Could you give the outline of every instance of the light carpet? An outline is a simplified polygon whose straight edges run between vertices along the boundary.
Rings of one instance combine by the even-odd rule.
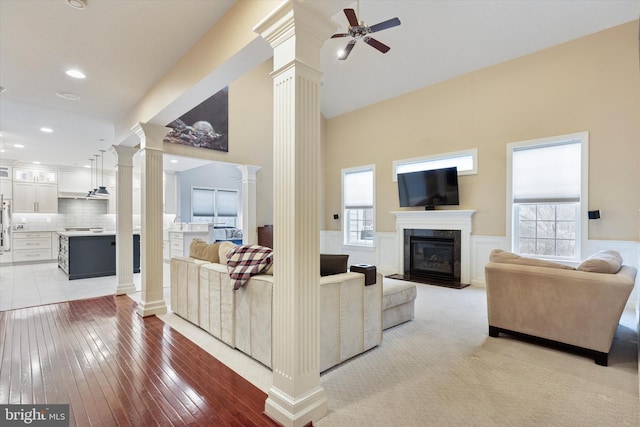
[[[525,342],[502,335],[498,338],[490,338],[487,333],[486,294],[483,288],[469,287],[461,290],[417,284],[416,319],[385,331],[381,345],[321,374],[321,383],[328,397],[329,414],[314,424],[318,427],[339,426],[605,426],[640,425],[638,386],[637,338],[634,314],[625,312],[617,332],[607,367],[598,366],[589,358]],[[270,371],[227,347],[228,355],[221,354],[235,370],[264,391],[270,386]],[[196,331],[189,331],[188,323],[175,320],[176,316],[168,315],[166,320],[217,357],[214,343]]]

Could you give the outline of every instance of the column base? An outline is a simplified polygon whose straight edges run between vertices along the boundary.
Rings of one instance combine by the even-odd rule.
[[[268,397],[265,403],[265,413],[273,419],[286,427],[301,427],[317,421],[325,416],[328,412],[328,408],[327,399],[323,388],[318,386],[296,399],[293,398],[275,387],[272,387],[269,391]]]
[[[129,283],[123,284],[125,283],[121,284],[118,284],[118,286],[116,290],[116,295],[132,294],[136,292],[137,291],[134,283]]]
[[[167,312],[167,307],[164,300],[148,302],[141,302],[136,308],[136,313],[142,317],[145,317],[153,315],[166,314]]]

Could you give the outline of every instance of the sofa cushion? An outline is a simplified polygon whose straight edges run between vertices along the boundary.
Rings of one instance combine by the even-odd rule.
[[[220,243],[207,244],[204,240],[198,238],[194,238],[190,245],[190,249],[189,256],[196,259],[208,261],[212,263],[219,263],[219,249]]]
[[[347,268],[348,260],[349,255],[343,254],[320,254],[320,275],[325,276],[347,272]]]
[[[490,255],[490,262],[513,264],[551,268],[566,269],[572,270],[575,268],[563,264],[550,261],[540,260],[539,259],[523,257],[516,254],[498,249],[493,249]]]
[[[582,262],[577,268],[578,271],[614,274],[620,270],[623,261],[621,256],[617,251],[609,250],[603,250],[595,253]]]
[[[220,241],[219,252],[219,263],[222,264],[227,264],[228,260],[228,255],[230,251],[234,249],[237,245],[229,241],[222,241],[221,243]]]

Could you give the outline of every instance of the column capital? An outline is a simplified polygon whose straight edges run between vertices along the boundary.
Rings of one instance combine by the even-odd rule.
[[[164,138],[170,130],[169,128],[149,123],[138,122],[130,129],[140,139],[140,149],[145,149],[150,148],[159,150],[163,150],[163,140]]]
[[[274,69],[279,69],[294,58],[316,69],[321,69],[320,58],[318,52],[324,43],[338,28],[337,24],[305,3],[298,0],[288,0],[277,8],[273,12],[254,27],[254,31],[262,36],[274,49]]]
[[[239,165],[236,167],[240,170],[242,174],[242,178],[243,182],[250,180],[255,181],[257,178],[257,172],[263,168],[259,166],[245,165]]]
[[[117,162],[116,162],[118,166],[129,166],[133,167],[133,157],[138,150],[139,152],[138,148],[122,145],[112,145],[110,152],[115,155]]]

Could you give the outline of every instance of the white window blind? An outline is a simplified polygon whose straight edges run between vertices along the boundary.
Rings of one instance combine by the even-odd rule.
[[[194,217],[211,217],[215,216],[215,189],[193,188],[192,191],[192,209]]]
[[[369,208],[373,207],[373,170],[361,170],[363,171],[346,172],[344,175],[344,202],[345,208],[355,209],[356,208]]]
[[[513,203],[575,202],[580,201],[581,187],[581,147],[579,141],[570,141],[568,142],[538,147],[526,147],[514,149],[512,159],[513,169]]]
[[[237,192],[235,191],[217,190],[217,215],[227,217],[233,217],[237,216]]]

